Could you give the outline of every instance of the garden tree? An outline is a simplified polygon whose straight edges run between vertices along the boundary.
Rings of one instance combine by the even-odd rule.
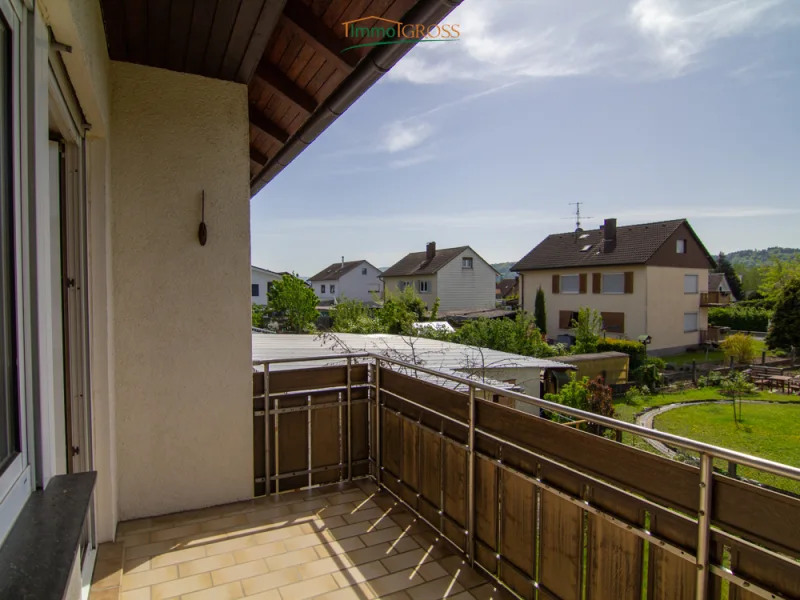
[[[578,379],[573,371],[568,383],[563,385],[557,394],[546,394],[544,399],[578,409],[613,418],[615,414],[612,402],[612,393],[610,387],[606,385],[600,376],[591,381],[586,377]],[[590,422],[585,429],[597,435],[603,435],[605,428]],[[553,419],[560,422],[574,421],[573,418],[555,414]]]
[[[599,312],[593,309],[587,307],[579,308],[578,317],[572,321],[571,326],[575,334],[576,340],[574,348],[574,354],[585,354],[597,352],[597,347],[599,342],[603,324],[602,318]]]
[[[738,425],[742,420],[742,397],[754,392],[755,386],[749,381],[744,373],[739,371],[732,371],[720,384],[721,393],[732,398],[734,422]],[[738,415],[736,405],[737,399],[739,400]]]
[[[612,391],[610,386],[606,385],[602,376],[596,378],[588,382],[587,386],[588,394],[588,410],[593,413],[603,416],[613,418],[615,414],[612,398]],[[596,423],[590,423],[586,429],[595,435],[604,436],[606,428]]]
[[[333,324],[331,330],[340,333],[356,333],[360,334],[383,333],[381,329],[382,325],[373,315],[369,307],[361,301],[353,299],[343,299],[336,306],[332,313]]]
[[[800,347],[800,275],[784,285],[775,303],[775,311],[771,322],[766,340],[767,346],[771,349],[789,350]]]
[[[661,385],[663,378],[663,372],[666,367],[666,361],[658,357],[645,356],[637,367],[633,368],[631,372],[631,379],[651,392],[655,392],[657,387]]]
[[[492,349],[526,356],[541,357],[555,356],[559,350],[548,345],[541,332],[536,326],[529,314],[521,312],[516,315],[515,319],[479,319],[466,322],[451,336],[450,341],[472,346]]]
[[[742,283],[735,269],[724,253],[720,252],[717,258],[717,266],[713,272],[724,274],[731,289],[733,296],[738,300],[744,299],[744,292]]]
[[[794,280],[800,278],[800,257],[787,260],[775,259],[771,265],[761,269],[761,282],[758,290],[769,302],[773,307],[778,300],[784,287]]]
[[[437,297],[434,302],[433,306],[431,308],[429,318],[430,321],[436,321],[438,317],[438,313],[440,305],[440,299],[441,298]]]
[[[737,362],[741,364],[749,364],[757,357],[757,347],[756,340],[751,336],[741,333],[737,333],[726,338],[720,345],[727,359],[732,357]]]
[[[268,308],[266,305],[254,304],[252,306],[252,326],[258,328],[266,328],[268,323]]]
[[[284,274],[281,279],[274,282],[268,293],[268,305],[271,313],[277,317],[285,319],[289,328],[298,333],[310,328],[314,323],[318,315],[316,308],[318,299],[313,290],[295,275]]]
[[[534,320],[537,327],[543,334],[547,334],[546,317],[546,312],[545,297],[543,289],[539,286],[535,297],[534,316]]]

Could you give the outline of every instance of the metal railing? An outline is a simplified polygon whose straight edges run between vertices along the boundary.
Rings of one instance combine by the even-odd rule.
[[[347,419],[346,428],[347,461],[339,465],[349,481],[353,477],[351,371],[356,361],[365,361],[373,367],[369,390],[369,449],[370,477],[461,551],[460,545],[445,535],[442,527],[425,518],[382,481],[385,468],[382,455],[383,415],[386,407],[382,392],[382,371],[388,370],[422,374],[456,383],[467,389],[468,417],[464,422],[417,401],[392,394],[415,408],[447,421],[467,428],[467,444],[456,444],[467,450],[467,541],[465,553],[472,565],[481,569],[505,587],[507,583],[484,566],[476,563],[475,496],[476,458],[497,462],[498,469],[507,469],[542,491],[546,491],[664,550],[696,565],[696,599],[708,599],[709,575],[714,575],[759,597],[777,599],[788,597],[737,575],[720,563],[711,561],[710,538],[714,532],[754,551],[763,552],[787,565],[799,566],[794,558],[770,550],[712,524],[713,488],[715,458],[800,482],[799,468],[570,407],[488,384],[482,381],[439,371],[370,352],[354,353],[254,361],[252,365],[263,367],[267,464],[267,493],[270,493],[269,480],[275,480],[275,493],[282,491],[280,487],[280,457],[275,443],[274,456],[270,457],[270,415],[274,416],[274,436],[279,436],[280,399],[275,398],[274,409],[270,405],[270,366],[279,364],[324,362],[346,366],[347,375],[346,392]],[[477,397],[476,390],[483,390],[485,396],[501,396],[526,403],[582,421],[664,443],[670,446],[699,454],[697,517],[676,513],[676,517],[697,526],[696,553],[689,553],[679,545],[659,537],[643,527],[607,513],[580,497],[566,493],[538,478],[517,471],[476,450],[476,435],[499,442],[534,458],[546,460],[591,481],[595,481],[628,497],[661,510],[663,506],[632,491],[593,476],[479,427],[476,418],[477,403],[487,401]],[[309,400],[309,445],[311,436],[310,415],[314,408]],[[309,461],[308,473],[310,487],[313,470]],[[530,580],[534,588],[542,588],[538,582]],[[424,429],[422,422],[407,419]],[[272,465],[276,474],[271,477],[269,472]],[[431,430],[434,434],[444,437],[444,433]],[[502,560],[498,547],[497,560]]]

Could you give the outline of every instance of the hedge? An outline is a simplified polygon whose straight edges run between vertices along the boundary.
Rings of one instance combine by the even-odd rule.
[[[645,345],[637,341],[610,338],[600,339],[598,346],[598,352],[621,352],[629,355],[630,359],[630,370],[632,371],[642,365],[646,354],[646,350]]]
[[[728,327],[734,330],[745,331],[758,331],[762,332],[767,331],[769,322],[771,315],[770,311],[762,308],[730,306],[732,307],[714,307],[709,309],[708,316],[709,325],[717,327]]]

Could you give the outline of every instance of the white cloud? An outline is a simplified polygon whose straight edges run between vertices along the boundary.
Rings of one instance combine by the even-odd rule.
[[[407,119],[403,121],[398,121],[391,123],[384,128],[382,134],[381,149],[390,153],[395,153],[408,150],[420,145],[432,135],[433,129],[427,122],[421,121],[413,121]]]
[[[769,31],[782,27],[800,25],[800,3],[795,0],[603,0],[467,0],[444,21],[460,24],[461,35],[458,42],[421,44],[390,71],[388,78],[420,84],[433,84],[454,81],[502,81],[575,76],[603,73],[632,77],[676,77],[700,63],[702,55],[722,40]]]

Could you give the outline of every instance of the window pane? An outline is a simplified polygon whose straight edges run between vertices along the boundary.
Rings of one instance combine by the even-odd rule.
[[[624,283],[625,281],[624,274],[620,273],[618,274],[604,274],[602,284],[602,292],[610,294],[624,294]]]
[[[561,289],[562,293],[579,293],[579,275],[565,275],[561,277]]]
[[[259,284],[251,284],[251,293],[252,297],[255,297],[259,296]]]
[[[684,313],[684,332],[693,332],[698,330],[698,313]]]
[[[677,244],[676,249],[677,253],[682,254],[686,252],[686,241],[682,239],[678,239],[680,240],[677,240]]]
[[[684,275],[684,293],[698,293],[698,275]]]

